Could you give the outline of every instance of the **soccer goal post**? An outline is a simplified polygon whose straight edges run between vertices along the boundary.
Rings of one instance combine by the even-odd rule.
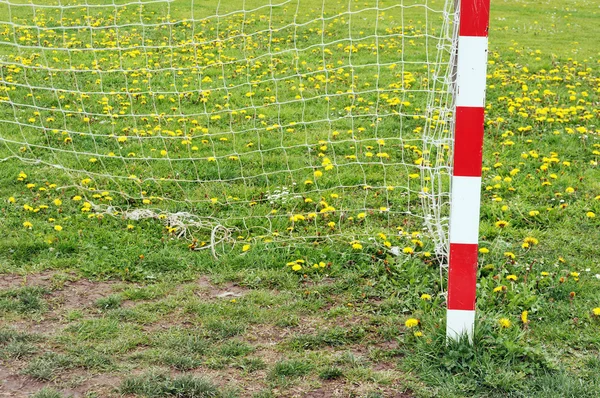
[[[482,155],[488,38],[490,0],[460,0],[458,45],[456,63],[453,163],[449,236],[449,256],[447,318],[447,337],[454,339],[466,334],[471,342],[474,330],[480,206]]]
[[[251,250],[303,250],[312,254],[321,248],[383,261],[388,257],[439,265],[445,273],[449,258],[448,335],[452,337],[472,330],[473,318],[489,0],[371,0],[0,0],[0,159],[25,193],[15,199],[34,219],[33,227],[48,228],[48,216],[64,218],[66,229],[69,221],[115,216],[127,224],[154,218],[171,238],[188,238],[192,250],[227,248],[242,255]]]

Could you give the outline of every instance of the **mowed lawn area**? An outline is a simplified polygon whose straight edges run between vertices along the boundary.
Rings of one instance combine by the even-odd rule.
[[[0,4],[0,290],[0,397],[600,397],[600,98],[600,7],[594,0],[492,1],[483,172],[476,332],[473,344],[445,341],[445,269],[437,252],[446,223],[448,170],[451,140],[444,134],[448,86],[431,82],[448,72],[447,40],[440,36],[442,1],[396,3],[392,0],[344,1],[295,0],[286,2],[206,0],[140,3],[89,1],[81,8],[73,1],[36,0],[37,8],[17,0]],[[432,192],[444,202],[434,222],[425,222]],[[423,140],[423,135],[439,133],[439,140]]]

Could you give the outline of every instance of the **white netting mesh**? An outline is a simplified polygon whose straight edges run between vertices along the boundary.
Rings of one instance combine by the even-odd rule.
[[[78,0],[0,0],[0,159],[34,163],[63,189],[85,196],[97,211],[137,211],[150,208],[153,214],[191,214],[210,230],[222,225],[248,238],[362,241],[379,233],[397,234],[398,230],[428,230],[438,252],[446,251],[452,108],[452,57],[456,42],[454,1],[440,0],[173,0]]]

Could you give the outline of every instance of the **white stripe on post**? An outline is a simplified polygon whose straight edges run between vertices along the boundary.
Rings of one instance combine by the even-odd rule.
[[[449,232],[449,243],[475,244],[479,243],[478,242],[481,186],[481,177],[470,177],[452,176],[452,195]]]
[[[475,310],[447,310],[447,337],[457,341],[462,336],[466,334],[470,342],[472,343],[475,314]]]
[[[484,107],[485,98],[488,42],[488,37],[462,36],[458,38],[457,81],[456,79],[457,91],[456,106],[479,107]]]

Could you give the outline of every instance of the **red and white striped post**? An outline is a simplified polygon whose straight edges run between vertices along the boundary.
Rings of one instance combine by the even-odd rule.
[[[480,207],[482,152],[484,125],[484,113],[490,0],[460,0],[460,9],[458,51],[456,70],[456,100],[454,132],[454,148],[449,235],[450,248],[449,261],[447,318],[447,338],[456,339],[466,334],[472,343],[475,316],[476,282],[478,255],[478,242]]]

